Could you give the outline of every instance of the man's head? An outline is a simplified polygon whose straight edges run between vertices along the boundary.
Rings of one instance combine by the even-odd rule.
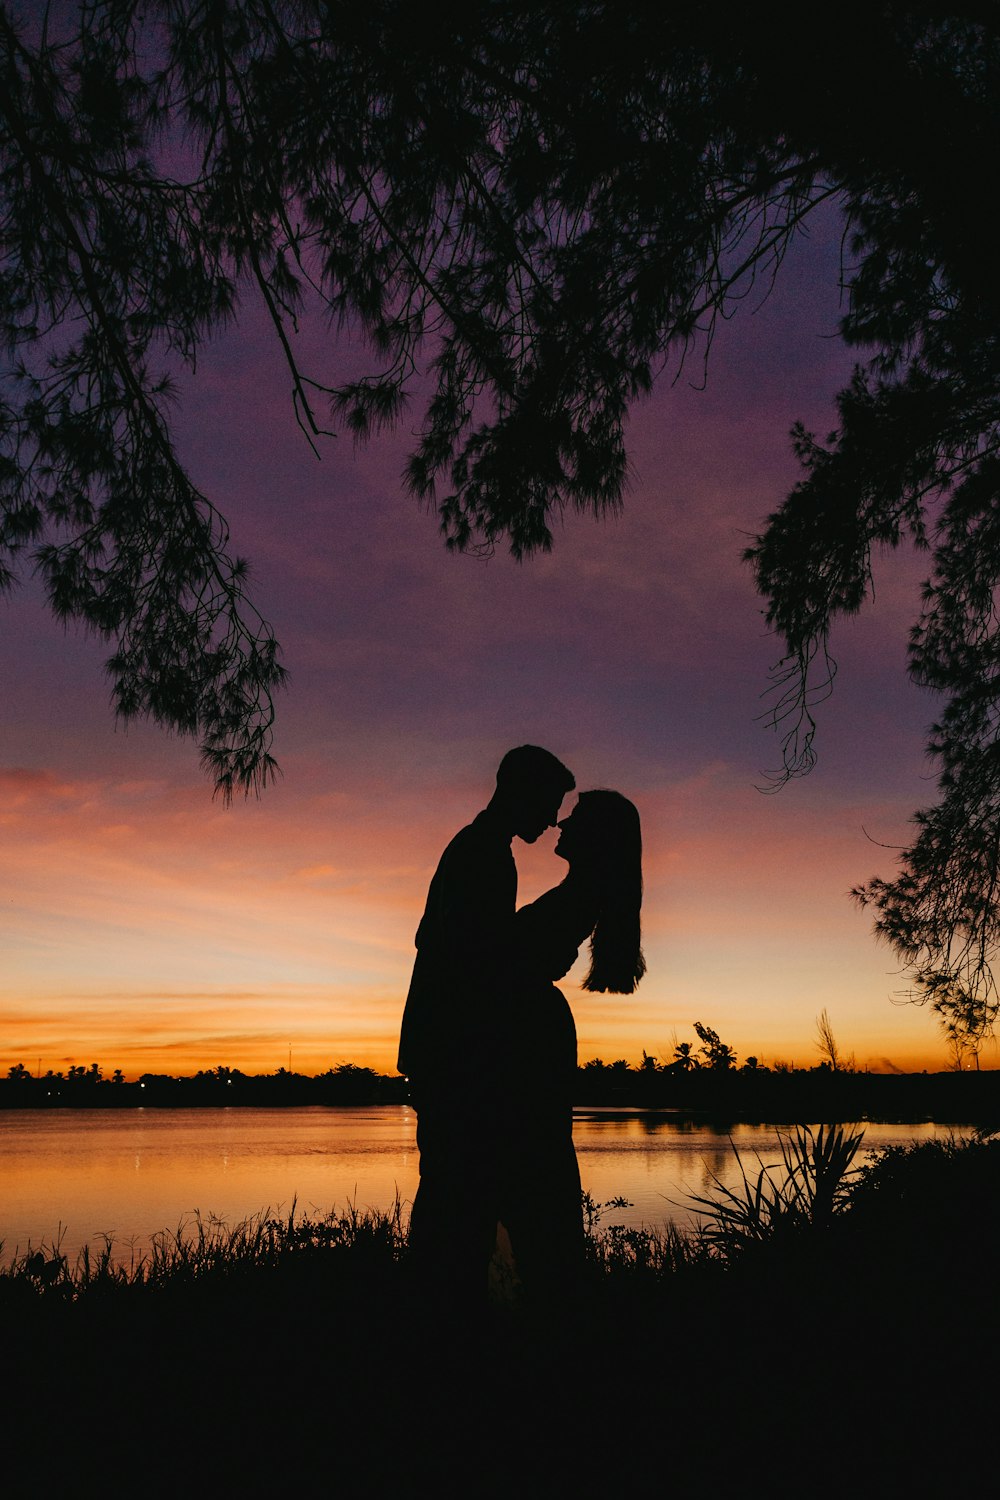
[[[497,771],[497,789],[494,801],[503,807],[511,831],[527,843],[534,843],[546,829],[556,824],[562,800],[575,786],[575,780],[571,772],[551,753],[535,745],[523,745],[509,751],[503,758]]]

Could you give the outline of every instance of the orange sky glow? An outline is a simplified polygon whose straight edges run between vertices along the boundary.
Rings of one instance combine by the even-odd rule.
[[[292,683],[280,702],[276,749],[284,776],[260,801],[222,807],[198,768],[195,746],[145,725],[115,730],[101,668],[110,648],[53,624],[30,577],[4,606],[3,666],[8,702],[0,754],[0,944],[0,1068],[88,1066],[180,1074],[223,1064],[255,1073],[289,1065],[308,1074],[348,1061],[392,1072],[417,923],[434,864],[448,839],[486,803],[501,753],[525,740],[548,746],[574,770],[579,788],[614,786],[637,802],[645,826],[647,979],[634,997],[585,996],[568,980],[582,1058],[669,1058],[697,1020],[716,1029],[743,1059],[816,1063],[816,1016],[826,1008],[843,1052],[869,1068],[942,1069],[949,1057],[932,1015],[901,1001],[907,981],[847,892],[874,873],[889,873],[913,810],[934,798],[921,740],[936,705],[906,682],[904,651],[921,575],[913,557],[878,562],[876,604],[832,641],[841,672],[820,721],[817,771],[771,797],[757,790],[781,752],[759,715],[778,644],[768,637],[740,550],[797,476],[786,434],[799,416],[825,430],[850,362],[836,340],[831,268],[839,240],[833,223],[827,240],[803,247],[762,310],[721,330],[706,387],[667,381],[631,420],[632,485],[621,519],[562,518],[551,555],[523,564],[446,554],[431,519],[403,495],[399,475],[413,425],[359,453],[342,437],[315,462],[294,428],[274,347],[252,317],[217,346],[183,394],[181,428],[184,461],[229,520],[238,552],[250,557],[258,602],[280,637]],[[522,901],[562,878],[552,833],[531,850],[515,841]],[[315,342],[304,350],[314,365],[361,358]]]

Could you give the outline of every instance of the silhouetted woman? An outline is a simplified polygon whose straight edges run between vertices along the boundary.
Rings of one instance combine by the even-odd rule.
[[[501,1217],[510,1236],[519,1273],[528,1292],[544,1299],[566,1290],[582,1260],[583,1234],[579,1169],[572,1140],[572,1109],[577,1061],[575,1024],[568,1003],[554,982],[568,973],[582,944],[590,938],[591,963],[582,988],[592,992],[631,994],[646,970],[640,944],[640,911],[642,892],[640,823],[635,805],[615,791],[599,790],[582,793],[570,815],[559,823],[560,834],[554,851],[570,865],[564,881],[516,914],[518,985],[512,1004],[509,1053],[505,1061],[510,1122],[503,1154]]]

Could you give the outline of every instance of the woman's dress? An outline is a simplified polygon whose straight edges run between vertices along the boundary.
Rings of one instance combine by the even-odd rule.
[[[584,1254],[580,1176],[572,1138],[572,1108],[577,1066],[576,1034],[572,1011],[554,981],[569,970],[594,926],[593,905],[568,880],[516,914],[517,980],[502,1071],[505,1112],[509,1121],[501,1175],[501,1217],[510,1237],[518,1272],[527,1290],[549,1297],[565,1290]]]

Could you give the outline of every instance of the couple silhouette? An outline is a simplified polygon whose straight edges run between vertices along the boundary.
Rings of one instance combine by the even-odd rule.
[[[416,959],[403,1017],[398,1067],[409,1079],[416,1115],[421,1177],[409,1223],[411,1262],[424,1288],[455,1308],[483,1303],[499,1222],[507,1230],[524,1294],[546,1303],[570,1289],[582,1262],[584,1242],[579,1171],[572,1139],[572,1108],[577,1058],[573,1014],[557,985],[589,937],[592,961],[582,987],[595,992],[632,993],[645,970],[640,944],[641,840],[638,813],[632,803],[613,790],[585,791],[565,820],[559,818],[562,801],[576,786],[572,773],[549,751],[526,744],[508,752],[499,765],[494,793],[485,809],[448,843],[433,877],[416,937]],[[569,866],[564,879],[532,904],[516,909],[517,873],[510,845],[515,836],[530,844],[558,823],[555,851]]]

